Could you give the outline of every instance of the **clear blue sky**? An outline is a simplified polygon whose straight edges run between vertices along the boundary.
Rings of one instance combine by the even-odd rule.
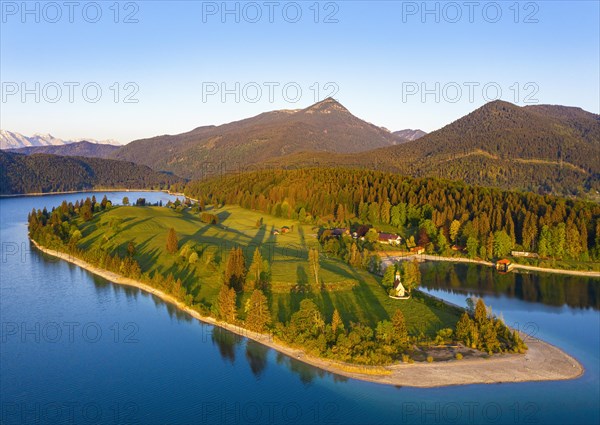
[[[334,97],[359,117],[392,130],[411,128],[433,131],[486,103],[500,87],[502,99],[522,105],[533,102],[577,106],[598,114],[600,107],[600,13],[598,1],[569,1],[499,2],[501,17],[493,2],[478,2],[472,11],[464,2],[428,2],[426,7],[440,12],[422,16],[423,2],[373,2],[359,1],[319,2],[277,2],[271,9],[267,2],[237,2],[239,14],[222,15],[222,2],[161,2],[157,1],[121,2],[116,17],[114,1],[98,2],[102,14],[97,23],[95,5],[81,1],[72,11],[60,1],[49,6],[47,2],[29,2],[26,6],[34,12],[23,15],[22,2],[2,2],[0,75],[2,83],[1,128],[28,134],[47,132],[62,138],[116,139],[122,142],[160,134],[184,132],[201,125],[225,123],[275,109],[294,109],[308,106],[338,88]],[[222,82],[235,93],[236,82],[240,84],[238,103],[233,93],[222,99],[220,94]],[[97,86],[103,91],[96,104],[85,99],[82,87],[88,83],[87,99],[95,99]],[[68,83],[77,83],[70,103]],[[303,91],[297,102],[293,102],[297,86]],[[432,91],[424,99],[420,96],[423,87]],[[273,99],[269,99],[269,83],[279,84],[272,89]],[[125,103],[127,93],[139,102]],[[216,95],[208,95],[207,88],[220,90]],[[33,91],[22,98],[23,87]],[[57,100],[56,86],[61,87],[61,98]],[[139,22],[123,23],[127,16]],[[228,8],[235,10],[236,2],[229,2]],[[287,97],[283,92],[283,85],[288,84]],[[297,4],[302,14],[297,20]],[[469,99],[469,83],[474,98]]]

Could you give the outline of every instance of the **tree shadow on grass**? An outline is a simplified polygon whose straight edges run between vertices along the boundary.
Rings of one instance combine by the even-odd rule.
[[[308,290],[309,278],[305,268],[303,265],[298,265],[296,269],[296,286],[298,290],[298,292],[302,293],[306,293]]]
[[[151,250],[148,250],[149,244],[154,237],[151,237],[140,243],[136,244],[136,254],[134,257],[138,262],[144,273],[150,270],[152,264],[156,264],[160,255],[160,248],[155,248]]]
[[[322,291],[320,295],[322,305],[321,308],[322,314],[323,312],[325,322],[328,323],[333,315],[334,306],[332,300],[330,293],[327,291]]]
[[[203,227],[200,227],[194,234],[190,235],[187,235],[181,238],[179,242],[179,248],[180,248],[188,242],[193,241],[191,242],[196,242],[201,243],[201,237],[206,233],[209,228],[209,225],[202,223],[199,224]]]
[[[257,232],[248,244],[248,251],[251,256],[251,252],[253,253],[254,249],[258,247],[258,248],[262,248],[263,241],[265,239],[266,231],[266,227],[265,225],[261,225]],[[261,250],[261,256],[262,254],[262,249]]]
[[[133,221],[135,222],[130,223],[123,227],[122,225],[125,221],[121,222],[119,229],[119,233],[122,232],[129,230],[135,226],[137,227],[138,226],[152,219],[152,217],[149,217],[139,220]],[[127,219],[126,221],[130,221],[134,219],[132,217],[131,219]]]
[[[340,260],[335,260],[327,259],[327,261],[323,261],[321,258],[320,263],[321,269],[329,271],[345,279],[353,279],[358,280],[361,278],[354,272],[348,270],[352,270],[348,267],[343,267],[340,263],[339,265]]]
[[[304,228],[303,230],[302,226],[298,225],[298,232],[300,239],[301,246],[304,248],[306,248],[306,242]]]
[[[222,211],[216,214],[219,220],[219,223],[222,224],[231,216],[231,213],[228,211]],[[227,225],[226,227],[228,227]]]
[[[364,280],[357,276],[358,284],[358,288],[353,289],[353,292],[357,299],[357,304],[361,306],[368,306],[362,309],[363,313],[371,326],[375,326],[379,320],[389,319],[389,314],[371,288]]]

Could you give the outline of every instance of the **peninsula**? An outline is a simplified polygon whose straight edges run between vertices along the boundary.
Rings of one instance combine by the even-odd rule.
[[[114,206],[106,198],[99,202],[89,198],[75,204],[64,204],[53,211],[32,211],[29,218],[30,234],[33,244],[45,253],[73,263],[115,283],[139,288],[168,302],[204,322],[250,338],[298,360],[339,375],[384,384],[423,387],[469,384],[574,379],[584,372],[576,360],[549,344],[526,336],[508,328],[479,302],[470,314],[427,296],[417,290],[420,276],[415,262],[396,267],[412,297],[403,301],[388,298],[385,280],[372,273],[376,256],[356,252],[344,261],[323,251],[318,226],[264,214],[234,206],[209,206],[177,203],[161,206],[146,206],[139,199],[136,206]]]

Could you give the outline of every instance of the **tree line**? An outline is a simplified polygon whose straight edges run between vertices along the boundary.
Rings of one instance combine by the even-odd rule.
[[[339,169],[303,169],[298,170],[272,170],[222,176],[217,178],[189,183],[184,191],[189,196],[202,199],[207,204],[233,204],[281,217],[297,219],[302,222],[330,225],[341,225],[366,223],[383,228],[395,229],[405,237],[407,245],[421,244],[430,253],[448,254],[454,244],[471,257],[489,259],[507,256],[513,249],[535,252],[544,257],[563,258],[586,261],[600,258],[600,205],[585,201],[531,193],[480,187],[433,178],[410,178],[378,171]]]

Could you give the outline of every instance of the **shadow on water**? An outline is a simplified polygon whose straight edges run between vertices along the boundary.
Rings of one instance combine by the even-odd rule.
[[[345,382],[349,380],[346,377],[317,368],[281,353],[277,352],[276,355],[276,362],[280,365],[284,365],[293,373],[297,375],[302,383],[308,386],[313,383],[316,379],[320,379],[330,375],[335,382]]]
[[[242,342],[243,338],[235,333],[229,332],[218,327],[213,327],[212,329],[211,338],[214,345],[216,345],[224,361],[229,361],[232,365],[235,361],[237,348]]]
[[[276,356],[277,364],[284,365],[292,372],[296,374],[300,379],[303,384],[308,385],[312,383],[317,377],[323,377],[326,372],[322,370],[315,368],[297,360],[278,352]]]
[[[252,372],[257,378],[261,376],[267,365],[268,361],[268,356],[269,348],[255,341],[248,340],[246,346],[246,358]]]

